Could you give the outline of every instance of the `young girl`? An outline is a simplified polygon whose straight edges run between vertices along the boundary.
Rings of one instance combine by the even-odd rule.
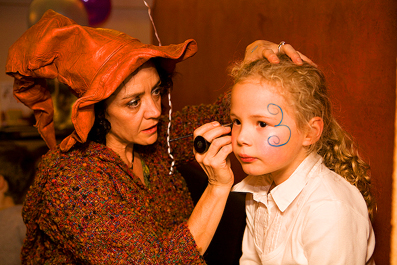
[[[320,70],[306,63],[302,66],[292,63],[289,58],[280,56],[280,63],[271,65],[267,60],[259,60],[248,64],[236,66],[232,71],[235,84],[232,90],[230,115],[233,122],[232,137],[233,151],[248,176],[234,187],[233,191],[247,192],[246,203],[247,222],[243,242],[243,253],[239,264],[364,264],[374,262],[370,259],[374,250],[375,240],[370,218],[374,210],[374,204],[370,189],[369,167],[359,156],[351,137],[341,128],[332,115],[324,77]]]

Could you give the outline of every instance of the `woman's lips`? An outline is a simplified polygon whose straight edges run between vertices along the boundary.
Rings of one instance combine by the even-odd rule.
[[[148,129],[143,130],[144,133],[152,134],[156,132],[157,130],[157,124],[153,126],[148,128]]]
[[[253,162],[257,159],[255,157],[251,157],[246,155],[239,155],[240,160],[245,163],[248,163]]]

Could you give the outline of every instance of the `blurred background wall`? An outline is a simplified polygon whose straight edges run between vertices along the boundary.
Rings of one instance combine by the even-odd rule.
[[[376,235],[376,244],[375,259],[377,264],[389,264],[391,244],[391,217],[395,106],[396,92],[397,18],[397,1],[393,0],[370,1],[366,0],[291,0],[287,1],[279,0],[266,1],[262,0],[199,0],[155,0],[154,17],[162,44],[176,43],[192,37],[198,41],[199,52],[195,57],[182,63],[177,67],[180,75],[173,93],[173,104],[177,109],[187,104],[209,103],[215,100],[216,96],[229,87],[226,68],[232,61],[242,58],[247,45],[257,39],[263,39],[278,43],[283,40],[290,44],[313,60],[326,73],[336,116],[344,128],[352,134],[359,144],[361,153],[371,166],[374,189],[378,204],[378,211],[373,223]]]
[[[374,188],[378,204],[378,211],[373,223],[376,235],[376,243],[375,260],[377,264],[397,264],[397,251],[392,239],[397,238],[397,232],[391,228],[397,221],[392,219],[393,154],[394,153],[396,82],[397,28],[397,0],[325,0],[321,1],[311,0],[268,1],[252,0],[248,1],[240,0],[153,0],[147,2],[152,6],[153,16],[162,45],[181,42],[189,38],[197,39],[200,52],[191,59],[179,65],[173,95],[173,106],[177,110],[188,104],[212,103],[218,95],[230,88],[230,81],[227,76],[227,66],[235,60],[242,59],[246,45],[258,39],[263,39],[278,43],[283,40],[290,44],[317,63],[327,76],[336,116],[344,128],[352,134],[359,144],[361,154],[371,165]],[[112,8],[109,17],[98,26],[117,29],[148,43],[157,43],[145,5],[139,0],[112,0]],[[4,69],[8,49],[22,34],[28,27],[28,17],[30,0],[0,0],[0,63]],[[12,79],[5,75],[4,70],[0,74],[0,91],[8,91],[12,86]],[[236,179],[240,180],[245,176],[234,160],[233,166],[236,170]],[[28,145],[41,140],[29,140]]]

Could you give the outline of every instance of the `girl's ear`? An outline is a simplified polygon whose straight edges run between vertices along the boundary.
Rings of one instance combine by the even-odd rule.
[[[308,129],[306,133],[306,136],[303,142],[303,146],[309,146],[317,142],[320,138],[322,134],[324,125],[323,120],[323,119],[319,117],[315,117],[311,119],[308,124]]]

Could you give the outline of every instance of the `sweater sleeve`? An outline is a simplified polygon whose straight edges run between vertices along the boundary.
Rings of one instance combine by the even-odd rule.
[[[216,120],[222,124],[230,123],[230,118],[229,114],[230,110],[230,95],[231,91],[228,91],[223,94],[212,104],[204,105],[205,104],[184,107],[180,112],[176,112],[172,119],[172,123],[170,135],[170,139],[173,139],[193,133],[195,129],[205,124]],[[194,159],[193,150],[193,137],[186,138],[171,142],[172,155],[177,163],[182,162],[190,161]]]
[[[187,227],[186,222],[177,221],[173,227],[165,227],[152,217],[154,209],[148,205],[152,198],[141,193],[143,189],[134,188],[135,183],[128,180],[128,174],[123,178],[116,179],[117,168],[113,167],[111,171],[105,169],[108,167],[98,166],[98,160],[87,164],[83,160],[80,167],[59,166],[47,170],[48,176],[42,178],[40,188],[41,197],[39,207],[32,200],[27,203],[27,208],[34,207],[40,208],[40,212],[36,216],[36,222],[40,228],[62,254],[58,255],[54,249],[46,260],[51,260],[52,264],[58,264],[65,260],[60,256],[73,257],[72,263],[75,262],[87,264],[206,264],[197,249],[193,238]]]

